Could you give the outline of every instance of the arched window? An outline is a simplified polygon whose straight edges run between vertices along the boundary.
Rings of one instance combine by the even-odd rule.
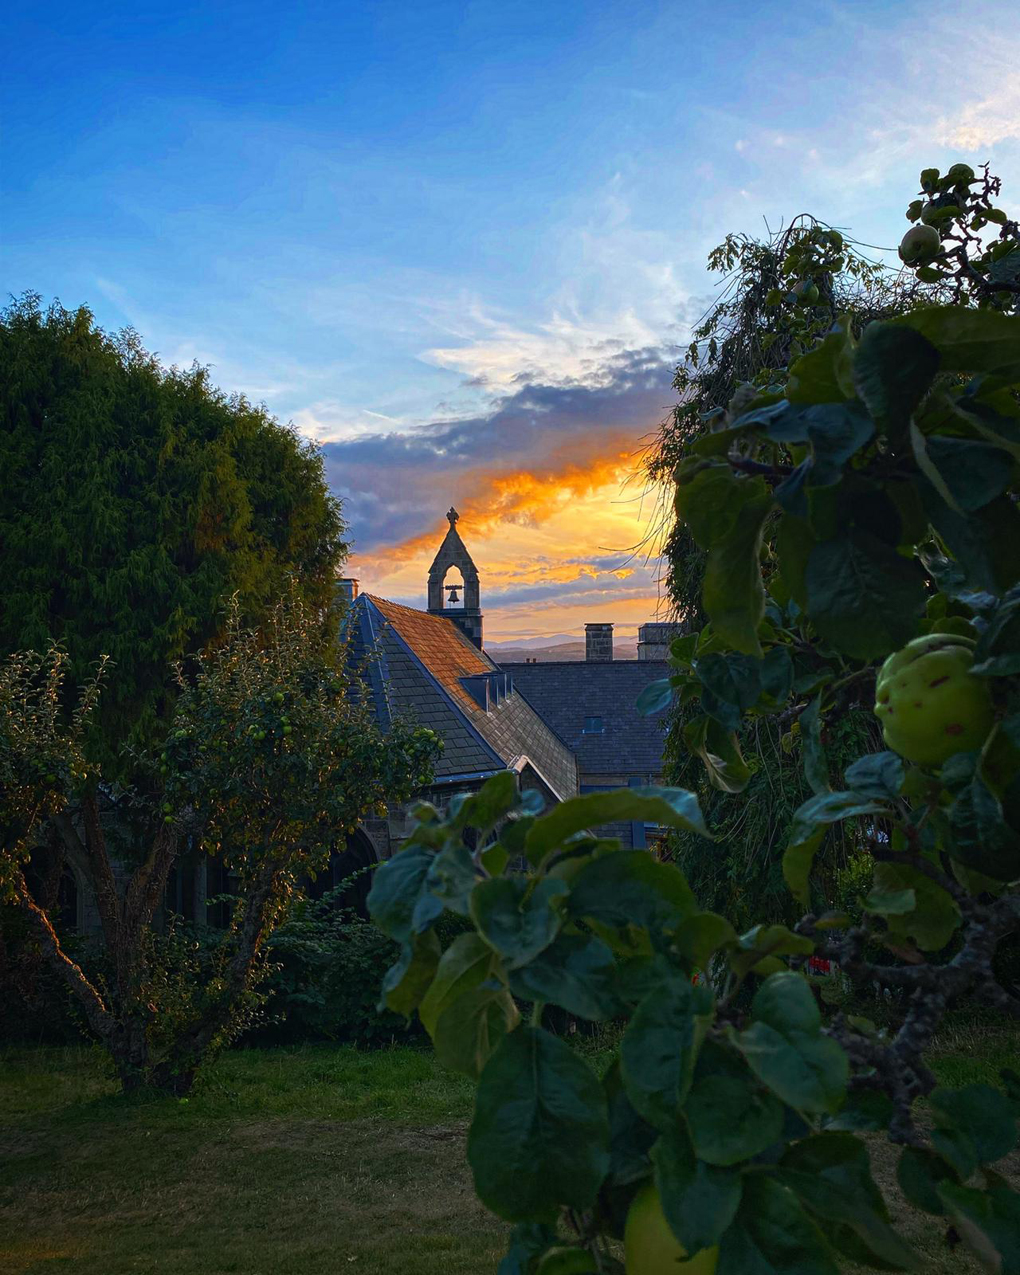
[[[69,863],[49,846],[39,846],[33,852],[24,869],[26,882],[30,892],[37,903],[47,911],[59,935],[78,932],[80,921],[80,892],[77,878]]]
[[[444,609],[449,610],[462,610],[465,606],[465,581],[462,572],[455,564],[448,569],[443,581]]]
[[[333,851],[328,864],[324,870],[318,873],[315,880],[307,880],[304,884],[305,892],[310,899],[320,900],[346,882],[350,883],[336,898],[336,906],[354,909],[359,915],[367,919],[367,898],[371,887],[373,874],[370,869],[378,860],[370,839],[361,830],[356,830],[343,846]]]

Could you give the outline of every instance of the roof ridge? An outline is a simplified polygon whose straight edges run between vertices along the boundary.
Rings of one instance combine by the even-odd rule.
[[[540,667],[556,668],[585,666],[592,668],[623,667],[627,668],[640,667],[669,666],[669,660],[614,659],[610,660],[580,660],[538,660],[532,661],[510,660],[499,660],[499,667],[504,668],[509,666],[533,668]]]

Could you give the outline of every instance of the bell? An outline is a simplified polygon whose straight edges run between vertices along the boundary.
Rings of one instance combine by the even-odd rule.
[[[448,601],[451,605],[459,602],[458,586],[455,584],[445,587],[450,595]]]

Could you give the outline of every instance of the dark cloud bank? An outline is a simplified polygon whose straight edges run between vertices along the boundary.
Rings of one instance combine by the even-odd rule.
[[[441,420],[403,432],[370,434],[323,446],[330,485],[344,500],[345,511],[359,554],[402,543],[435,524],[451,503],[478,497],[488,481],[523,470],[536,476],[554,476],[572,467],[587,468],[616,449],[634,446],[657,427],[671,406],[674,362],[665,351],[648,349],[617,354],[603,364],[595,383],[556,385],[529,383],[498,401],[490,413],[466,419]]]

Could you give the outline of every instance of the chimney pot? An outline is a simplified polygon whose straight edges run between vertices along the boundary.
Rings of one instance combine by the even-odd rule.
[[[340,578],[338,582],[338,590],[340,595],[349,603],[353,602],[359,595],[359,578],[347,577],[345,578]]]

